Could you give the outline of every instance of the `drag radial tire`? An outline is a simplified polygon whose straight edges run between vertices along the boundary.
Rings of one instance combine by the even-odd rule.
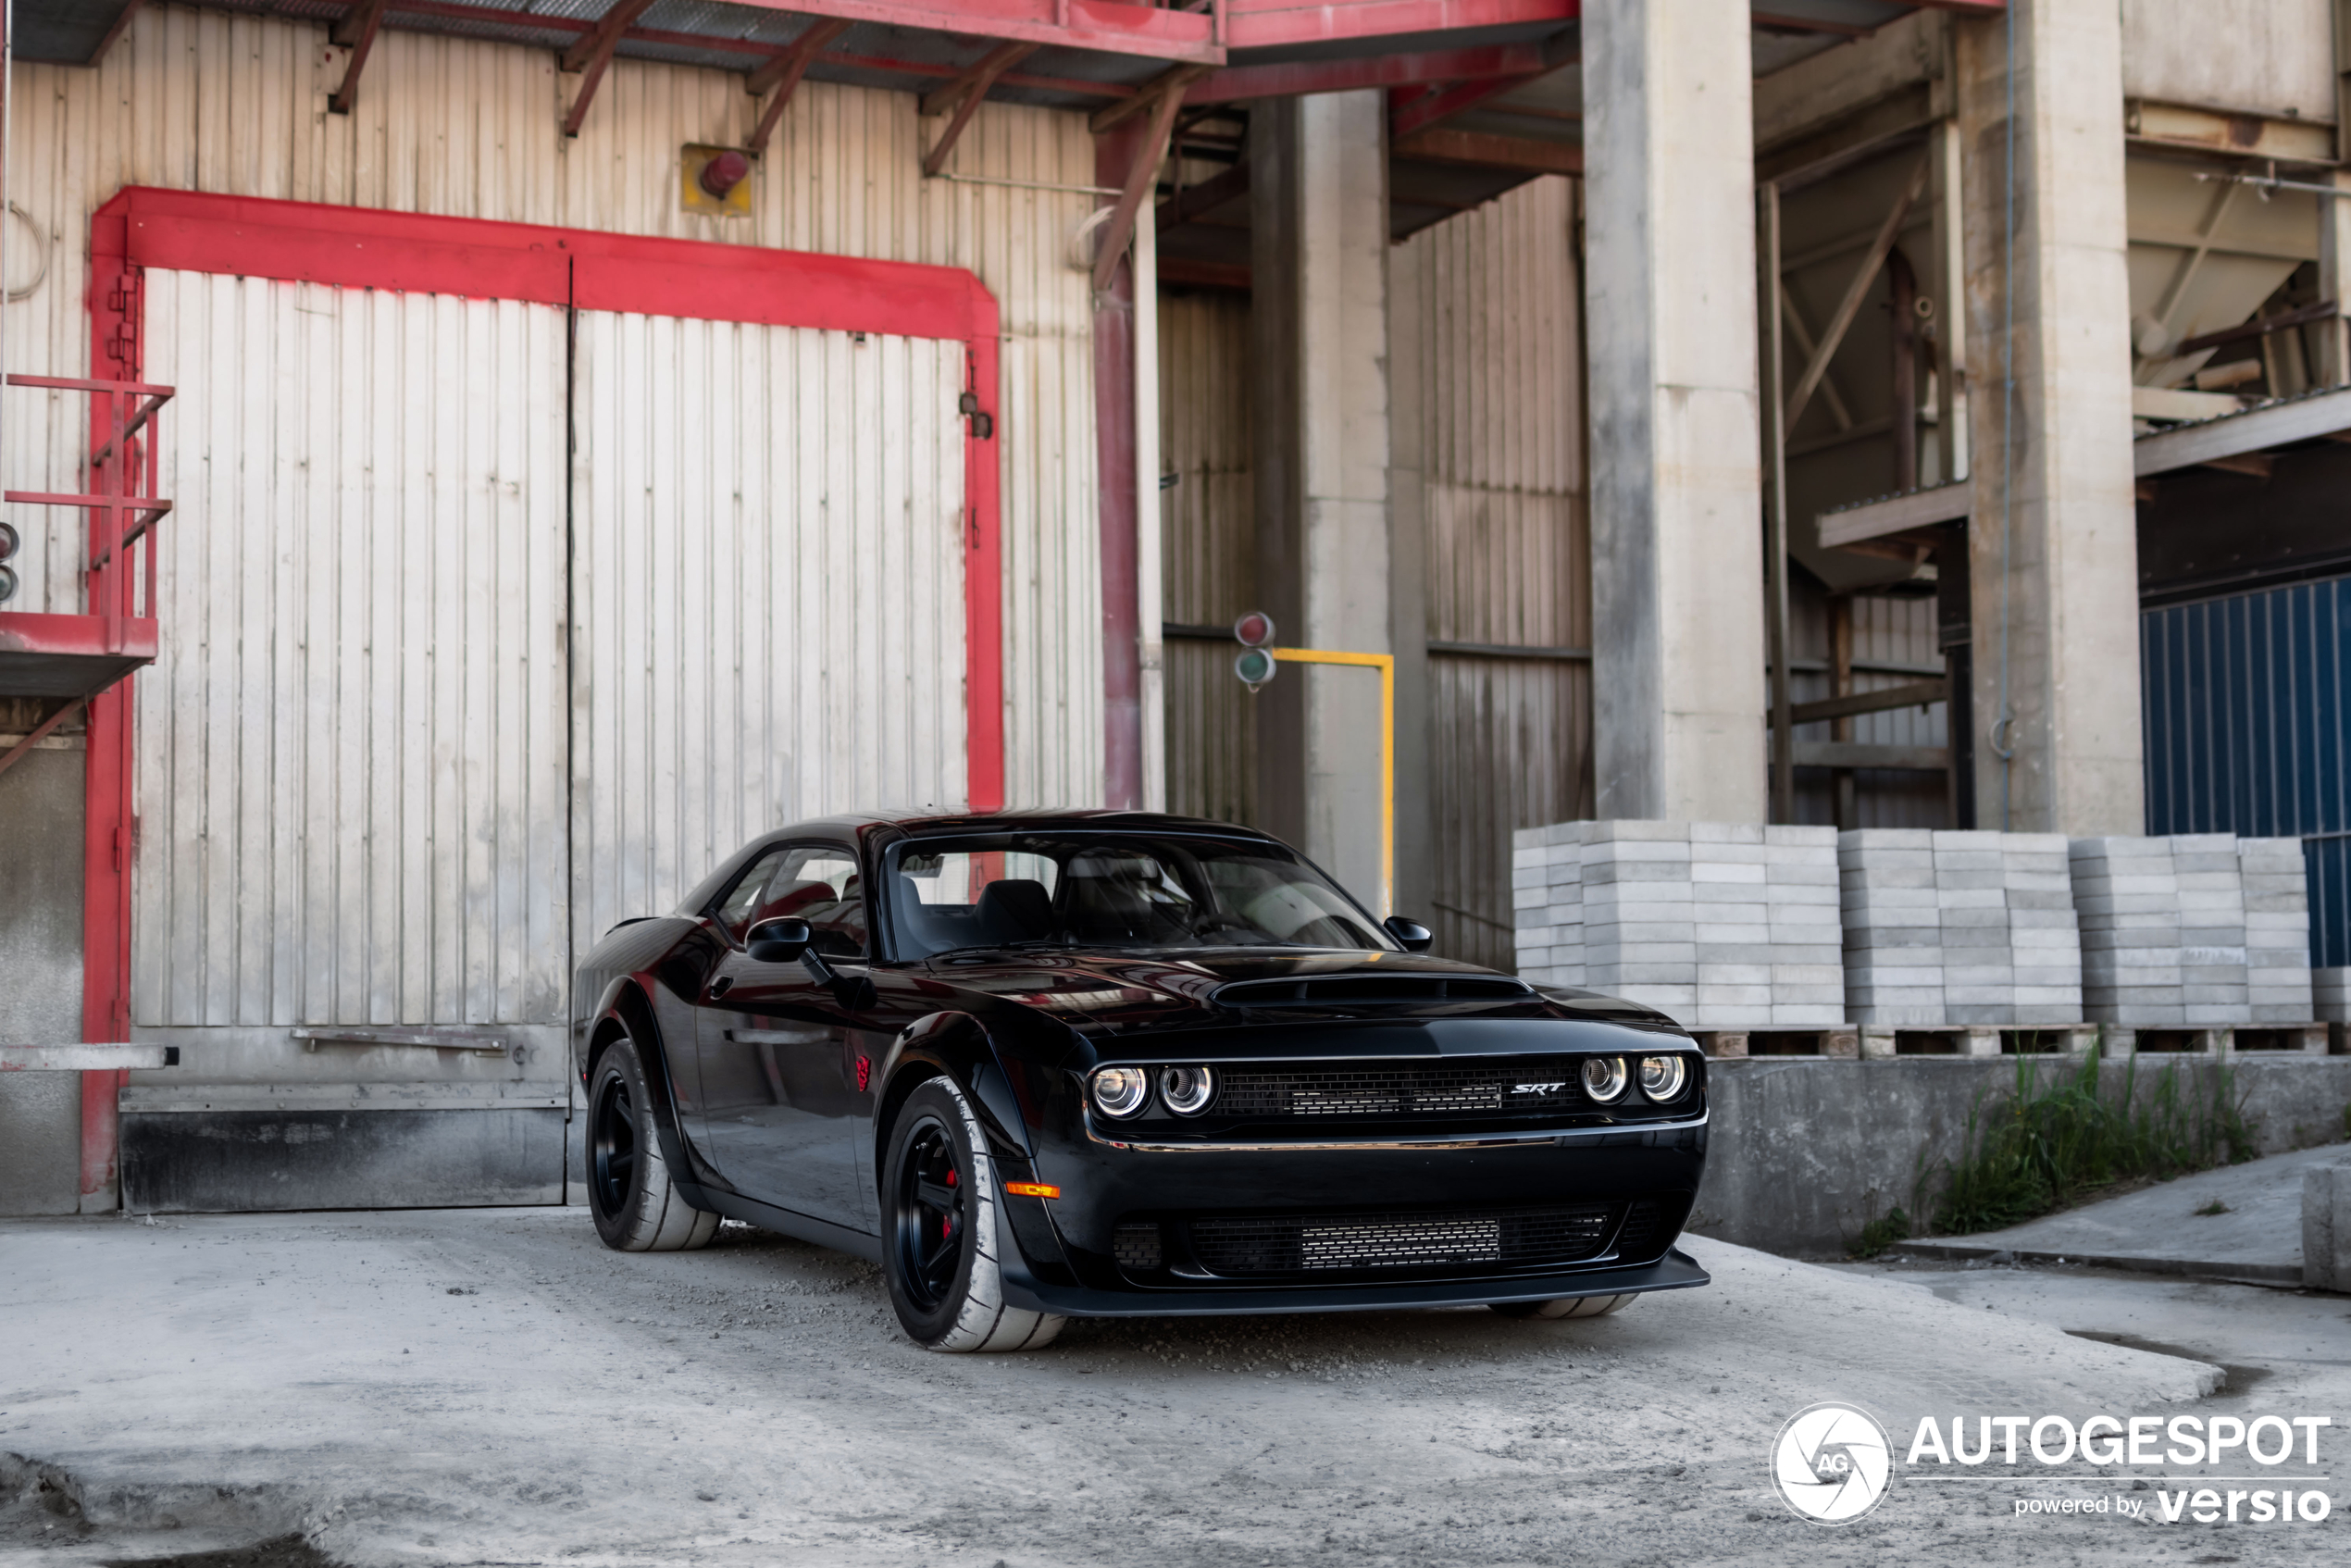
[[[964,1094],[952,1079],[938,1076],[923,1082],[902,1106],[889,1132],[883,1186],[884,1263],[891,1301],[909,1337],[927,1349],[947,1352],[996,1352],[1043,1348],[1059,1334],[1065,1318],[1009,1306],[1004,1300],[999,1256],[997,1179],[984,1133]]]
[[[1507,1317],[1551,1319],[1602,1316],[1618,1312],[1637,1299],[1635,1293],[1552,1300],[1545,1301],[1490,1303],[1491,1310]]]
[[[598,1233],[608,1247],[628,1252],[694,1250],[707,1245],[719,1230],[720,1215],[689,1206],[672,1183],[653,1124],[655,1110],[638,1048],[625,1034],[612,1041],[598,1059],[591,1083],[586,1151],[590,1204]]]

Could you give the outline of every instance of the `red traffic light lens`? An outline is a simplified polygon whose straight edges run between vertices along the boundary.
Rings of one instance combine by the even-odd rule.
[[[1233,633],[1237,641],[1250,648],[1261,648],[1272,643],[1275,635],[1275,627],[1270,616],[1262,612],[1253,611],[1243,614],[1234,624]]]

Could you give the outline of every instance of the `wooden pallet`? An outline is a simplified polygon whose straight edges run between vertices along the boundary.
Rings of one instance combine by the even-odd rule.
[[[1692,1030],[1709,1058],[1735,1060],[1771,1056],[1806,1056],[1843,1059],[1856,1059],[1860,1052],[1855,1027],[1848,1024],[1811,1029]]]
[[[1916,1027],[1872,1025],[1860,1027],[1860,1055],[1871,1060],[1908,1056],[1949,1056],[1985,1058],[2020,1054],[2085,1054],[2098,1040],[2099,1027],[2089,1023],[2060,1026],[1982,1026],[1978,1025]]]

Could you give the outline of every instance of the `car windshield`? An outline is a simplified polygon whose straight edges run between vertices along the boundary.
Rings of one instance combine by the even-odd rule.
[[[911,960],[961,949],[1036,946],[1198,949],[1266,946],[1396,951],[1396,942],[1344,892],[1286,850],[1262,841],[1172,835],[1071,833],[1000,835],[901,842],[888,851],[884,879],[899,957]]]

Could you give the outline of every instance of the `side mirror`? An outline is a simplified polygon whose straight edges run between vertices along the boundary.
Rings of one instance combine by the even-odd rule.
[[[1391,916],[1383,922],[1383,927],[1390,935],[1408,952],[1420,952],[1427,951],[1433,943],[1434,934],[1430,929],[1414,921],[1399,916]]]
[[[801,958],[809,948],[813,938],[809,923],[804,918],[783,916],[762,921],[753,926],[746,934],[746,952],[753,961],[763,963],[788,963]]]

